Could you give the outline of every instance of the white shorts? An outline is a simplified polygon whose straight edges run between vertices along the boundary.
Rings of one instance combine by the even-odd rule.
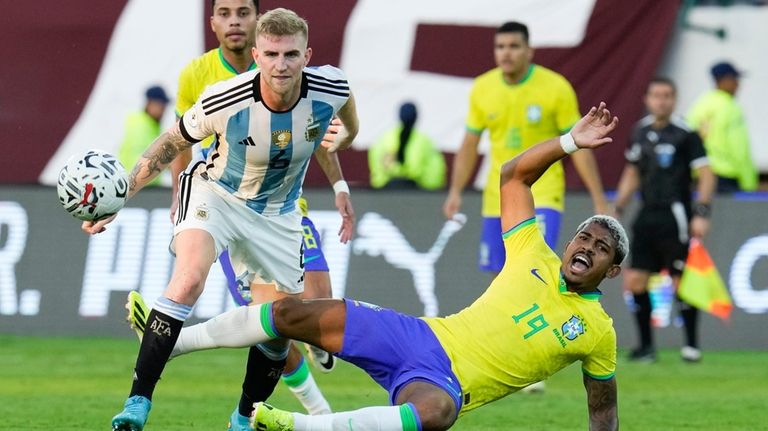
[[[171,243],[171,251],[175,253],[175,237],[179,232],[189,229],[201,229],[207,232],[213,237],[216,255],[228,248],[235,274],[242,280],[257,276],[268,283],[275,282],[277,290],[291,294],[301,293],[304,289],[303,250],[303,230],[301,224],[301,214],[298,208],[293,212],[276,216],[264,216],[247,207],[242,200],[233,196],[214,182],[205,180],[198,175],[188,176],[182,175],[179,190],[179,205],[176,225],[174,229],[174,239]]]

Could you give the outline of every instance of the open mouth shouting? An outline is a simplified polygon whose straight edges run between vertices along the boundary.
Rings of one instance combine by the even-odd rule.
[[[592,267],[592,261],[590,257],[586,254],[582,252],[578,252],[573,255],[570,262],[569,268],[572,273],[578,275],[585,273],[588,269]]]

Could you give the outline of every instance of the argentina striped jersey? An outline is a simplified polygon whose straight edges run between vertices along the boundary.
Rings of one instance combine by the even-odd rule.
[[[197,169],[195,175],[204,175],[233,195],[243,200],[250,209],[265,215],[285,214],[295,209],[311,155],[320,143],[333,116],[347,101],[350,93],[345,74],[339,69],[332,66],[323,66],[315,68],[306,67],[303,71],[300,99],[292,109],[282,112],[271,111],[261,100],[258,70],[250,71],[208,87],[193,106],[180,119],[180,129],[184,138],[193,143],[212,135],[218,136],[217,142],[208,154],[205,169]]]

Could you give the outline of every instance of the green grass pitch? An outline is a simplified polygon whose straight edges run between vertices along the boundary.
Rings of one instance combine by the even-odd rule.
[[[0,430],[24,431],[29,430],[108,430],[111,416],[120,410],[128,390],[138,344],[135,339],[39,338],[0,335]],[[768,429],[768,367],[768,352],[705,352],[703,363],[684,364],[675,351],[661,351],[659,362],[653,365],[628,363],[620,358],[618,373],[620,423],[623,430],[751,430]],[[237,402],[247,352],[243,350],[219,350],[191,354],[170,362],[156,391],[147,431],[224,430],[229,415]],[[459,418],[454,430],[565,430],[588,429],[585,395],[578,366],[573,366],[550,378],[544,395],[515,394]],[[361,371],[343,362],[333,373],[327,375],[314,372],[316,378],[335,411],[386,404],[386,394]],[[279,386],[270,401],[278,407],[300,411],[301,407],[284,386]]]

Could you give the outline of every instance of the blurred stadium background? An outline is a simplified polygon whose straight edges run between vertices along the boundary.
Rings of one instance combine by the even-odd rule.
[[[420,105],[420,128],[431,135],[449,159],[460,144],[470,78],[493,66],[490,38],[499,22],[515,18],[530,25],[536,61],[565,75],[575,86],[582,109],[604,99],[623,120],[615,136],[618,144],[596,153],[606,188],[614,189],[623,165],[623,149],[632,124],[643,114],[641,97],[649,78],[659,73],[673,78],[679,86],[678,109],[684,114],[697,95],[710,88],[709,65],[727,59],[746,71],[738,96],[750,129],[753,156],[764,178],[768,171],[768,122],[762,120],[768,89],[768,57],[764,56],[768,32],[768,8],[764,1],[551,0],[477,0],[472,2],[343,0],[262,1],[262,8],[290,7],[309,20],[314,64],[335,63],[346,70],[356,95],[362,128],[355,148],[340,155],[358,215],[358,234],[349,246],[334,241],[338,222],[329,188],[318,168],[310,168],[305,189],[329,259],[336,296],[346,295],[415,314],[424,312],[417,289],[438,299],[440,315],[455,312],[475,298],[491,279],[476,269],[481,196],[469,192],[464,206],[470,221],[450,238],[439,255],[427,255],[445,225],[440,209],[445,193],[369,190],[366,149],[379,134],[393,125],[397,105],[406,98]],[[127,387],[98,388],[71,384],[65,359],[76,343],[101,345],[128,353],[75,359],[128,375],[135,353],[122,318],[125,292],[138,289],[151,301],[164,289],[173,262],[167,252],[169,189],[148,190],[131,203],[108,233],[91,239],[80,233],[78,223],[59,208],[54,186],[59,168],[69,156],[93,147],[116,153],[126,113],[141,107],[144,88],[159,82],[174,95],[179,70],[191,59],[217,44],[208,27],[209,0],[118,0],[107,2],[73,0],[66,2],[9,3],[3,6],[0,75],[0,128],[3,138],[0,174],[0,429],[25,430],[56,422],[35,416],[36,407],[17,402],[51,403],[41,392],[86,398],[97,411],[104,396],[110,397],[107,410],[70,429],[93,429],[105,424]],[[741,417],[755,399],[768,400],[768,371],[758,366],[735,370],[756,358],[767,359],[768,275],[768,195],[765,181],[760,192],[718,197],[714,204],[713,231],[705,241],[734,300],[734,311],[728,324],[705,315],[701,334],[706,368],[692,372],[670,353],[652,368],[629,367],[627,383],[620,379],[620,399],[643,404],[645,414],[623,422],[627,429],[768,429],[766,417]],[[606,283],[603,304],[616,323],[620,349],[634,345],[634,329],[617,280]],[[193,316],[203,320],[230,307],[223,276],[216,265]],[[572,167],[567,165],[569,191],[562,238],[592,210]],[[578,377],[553,385],[554,401],[539,403],[516,399],[504,408],[532,410],[541,416],[569,396],[583,396]],[[649,416],[672,408],[677,396],[716,414],[721,422],[693,418],[690,413],[669,414],[667,422],[647,422]],[[355,399],[358,383],[329,398],[349,408],[382,397],[372,383]],[[527,429],[498,409],[498,423],[460,423],[460,429]],[[677,348],[682,340],[673,315],[658,336],[661,347]],[[744,409],[723,409],[715,395],[705,390],[731,378],[734,384],[721,395]],[[541,429],[585,429],[585,414]],[[239,372],[241,363],[222,353],[202,357]],[[640,397],[635,391],[658,391],[669,397]],[[642,380],[658,372],[654,385],[643,386]],[[321,381],[323,388],[336,386],[336,378]],[[208,429],[212,427],[193,423],[185,429]],[[227,383],[235,395],[238,376]],[[73,337],[58,341],[40,336]],[[171,108],[163,123],[173,122]]]

